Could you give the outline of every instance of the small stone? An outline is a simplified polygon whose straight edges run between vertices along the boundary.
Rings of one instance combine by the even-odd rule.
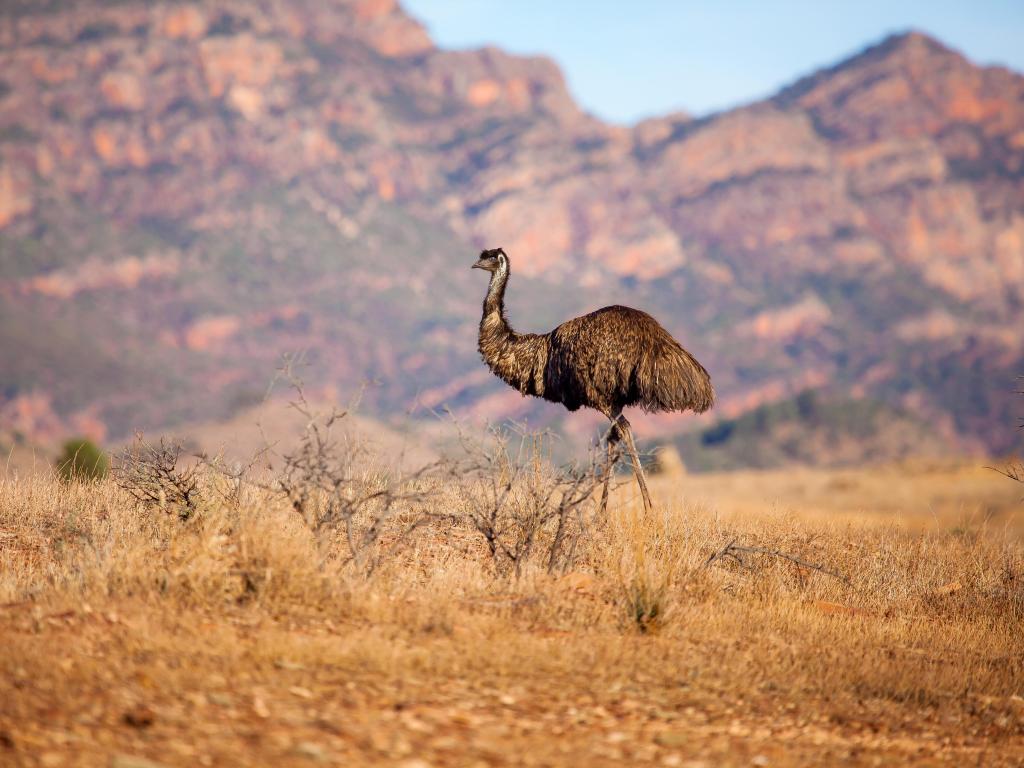
[[[300,742],[295,747],[294,752],[299,756],[314,760],[322,763],[328,759],[325,750],[317,744],[310,742]]]
[[[119,754],[114,756],[111,762],[111,768],[166,768],[163,764],[148,759],[143,757],[123,754]]]
[[[256,715],[261,718],[267,718],[270,716],[270,712],[264,700],[260,696],[255,696],[253,700],[253,709]]]
[[[684,746],[690,743],[693,739],[691,734],[679,731],[661,732],[655,736],[655,742],[661,746],[665,747],[674,748]]]
[[[123,720],[125,724],[135,728],[147,728],[153,724],[155,717],[154,712],[143,703],[130,709],[123,714]]]

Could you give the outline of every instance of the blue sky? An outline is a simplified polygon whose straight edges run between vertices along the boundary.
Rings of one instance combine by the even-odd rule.
[[[698,115],[765,97],[798,77],[850,55],[890,33],[913,28],[930,34],[982,64],[1001,64],[1024,72],[1024,0],[983,0],[952,2],[945,0],[861,0],[851,2],[805,0],[706,2],[659,0],[401,0],[404,7],[427,26],[436,43],[447,48],[477,47],[490,43],[515,53],[549,55],[557,61],[565,72],[573,95],[586,109],[608,120],[623,123],[680,109]]]

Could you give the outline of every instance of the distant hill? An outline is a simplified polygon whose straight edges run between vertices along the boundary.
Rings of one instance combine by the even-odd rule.
[[[709,418],[666,416],[648,421],[646,435],[671,438],[820,388],[845,401],[866,400],[906,415],[954,450],[1006,451],[1022,445],[1015,375],[1024,370],[1024,77],[1001,68],[981,68],[921,33],[894,36],[757,104],[699,119],[674,114],[626,128],[603,124],[574,104],[554,63],[489,49],[453,52],[436,49],[420,25],[389,0],[146,3],[54,2],[0,7],[0,355],[0,441],[29,438],[44,443],[74,432],[114,441],[134,430],[227,419],[259,400],[282,352],[307,349],[307,382],[329,399],[369,383],[362,408],[381,422],[447,406],[469,418],[525,418],[582,436],[595,422],[522,397],[490,376],[476,355],[475,336],[484,277],[467,269],[478,247],[502,245],[514,258],[509,315],[521,330],[544,330],[573,315],[615,301],[650,310],[710,368],[722,399]],[[875,436],[856,437],[870,456]]]
[[[876,401],[865,399],[840,399],[823,397],[814,391],[807,391],[790,400],[761,405],[735,418],[723,420],[707,428],[681,436],[675,443],[689,471],[711,471],[757,468],[765,469],[797,464],[836,467],[883,463],[904,457],[931,458],[950,457],[954,452],[955,441],[914,416]]]

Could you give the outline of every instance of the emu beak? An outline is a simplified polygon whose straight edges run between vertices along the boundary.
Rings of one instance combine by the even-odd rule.
[[[478,260],[476,263],[471,266],[471,270],[473,268],[487,269],[485,268],[483,260]]]

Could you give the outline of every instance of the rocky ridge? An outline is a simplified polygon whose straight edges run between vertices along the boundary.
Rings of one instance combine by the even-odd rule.
[[[709,365],[722,397],[717,413],[728,419],[811,388],[886,402],[929,424],[953,446],[1002,451],[1016,446],[1014,376],[1024,364],[1024,78],[1005,69],[980,67],[918,32],[897,36],[794,84],[771,99],[705,118],[676,114],[627,128],[606,125],[577,108],[553,62],[494,50],[439,51],[417,22],[388,0],[306,2],[98,3],[12,4],[0,15],[0,350],[15,364],[0,371],[1,432],[35,436],[88,427],[102,437],[229,413],[258,397],[281,351],[308,349],[309,378],[328,391],[347,392],[372,379],[365,407],[383,418],[417,404],[497,418],[561,419],[558,409],[521,398],[481,372],[474,347],[481,286],[467,270],[474,248],[500,244],[514,256],[511,317],[524,330],[544,330],[575,313],[617,300],[648,308]],[[647,420],[647,434],[674,434],[690,423],[676,416]],[[594,424],[583,417],[565,425],[581,437]]]

